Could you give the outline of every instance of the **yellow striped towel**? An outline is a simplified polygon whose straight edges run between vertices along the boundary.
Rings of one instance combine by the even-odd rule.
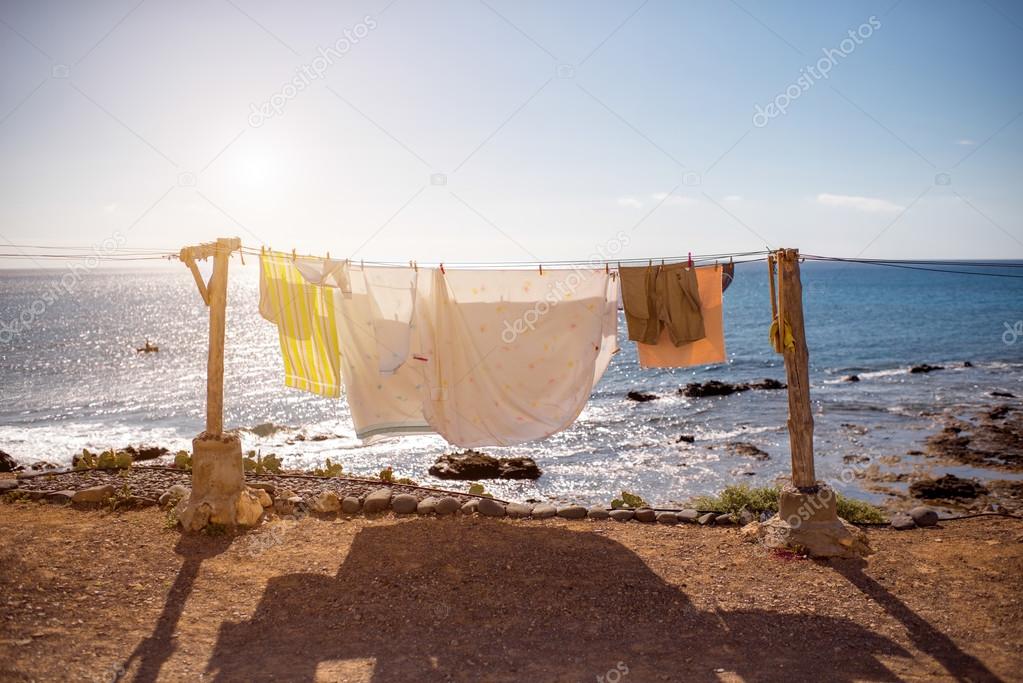
[[[334,289],[308,284],[289,256],[279,253],[269,252],[261,255],[260,292],[259,312],[266,319],[277,324],[285,372],[286,386],[329,397],[339,397],[341,392],[341,363],[334,302]]]

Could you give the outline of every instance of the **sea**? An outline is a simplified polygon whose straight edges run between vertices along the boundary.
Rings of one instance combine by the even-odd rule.
[[[1023,397],[1023,278],[986,276],[853,263],[807,261],[802,267],[805,319],[810,358],[817,475],[847,494],[882,504],[885,496],[867,486],[860,470],[885,463],[917,476],[951,473],[988,479],[1012,475],[938,462],[919,453],[948,416],[971,416],[991,405],[1021,400],[991,397],[992,390]],[[0,449],[26,464],[41,461],[67,466],[76,452],[144,444],[184,450],[204,427],[208,313],[186,268],[113,270],[70,268],[0,271]],[[637,493],[656,506],[673,507],[731,484],[772,485],[790,473],[786,391],[753,390],[721,397],[687,398],[677,390],[689,382],[785,379],[784,363],[769,345],[770,299],[765,262],[737,264],[735,280],[724,294],[727,363],[665,370],[643,370],[620,322],[620,350],[577,421],[569,428],[538,443],[483,450],[497,456],[524,455],[535,459],[544,474],[536,481],[485,481],[486,490],[500,498],[604,504],[623,491]],[[327,399],[285,387],[276,329],[258,315],[258,267],[250,259],[245,267],[233,260],[229,288],[225,381],[225,425],[241,429],[243,448],[282,457],[285,467],[311,469],[330,459],[355,476],[374,476],[385,468],[423,484],[465,491],[468,483],[437,481],[426,472],[439,455],[456,450],[437,435],[408,436],[365,446],[356,439],[345,399]],[[1019,262],[996,270],[949,264],[936,269],[1023,275]],[[752,444],[769,455],[759,460],[734,452],[735,442]],[[268,422],[282,429],[264,438],[246,430]],[[640,403],[626,397],[631,390],[655,393],[658,399]],[[924,363],[943,366],[943,370],[911,375],[909,367]],[[160,347],[158,353],[137,354],[147,339]]]

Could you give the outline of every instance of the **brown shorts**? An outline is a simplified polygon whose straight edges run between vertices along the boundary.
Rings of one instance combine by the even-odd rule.
[[[671,341],[676,347],[704,338],[705,331],[695,270],[684,264],[672,264],[661,266],[635,267],[623,267],[619,269],[621,278],[623,303],[630,340],[648,344],[657,344],[662,327],[667,327]]]

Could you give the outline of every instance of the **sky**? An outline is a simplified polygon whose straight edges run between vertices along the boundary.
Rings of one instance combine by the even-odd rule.
[[[812,254],[890,258],[1023,258],[1023,4],[1000,0],[888,0],[884,2],[628,1],[467,0],[279,3],[266,0],[115,0],[90,2],[0,1],[0,253],[34,252],[22,245],[76,246],[111,255],[115,249],[176,249],[222,236],[239,236],[246,245],[370,260],[493,261],[662,257],[795,247]],[[27,267],[26,260],[0,260],[0,266]]]

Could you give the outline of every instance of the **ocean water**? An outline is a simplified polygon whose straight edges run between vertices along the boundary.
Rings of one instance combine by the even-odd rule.
[[[999,401],[988,394],[997,389],[1023,397],[1023,279],[969,276],[854,264],[806,263],[803,267],[805,313],[810,357],[818,475],[847,493],[878,501],[852,473],[868,464],[848,465],[843,456],[901,456],[904,469],[999,477],[999,473],[939,466],[921,456],[906,456],[941,426],[942,416],[969,414]],[[184,269],[95,271],[83,273],[69,292],[67,270],[0,272],[0,449],[26,462],[43,460],[66,465],[81,448],[99,449],[144,443],[184,449],[203,428],[208,317],[189,273]],[[784,366],[767,341],[770,310],[766,264],[739,264],[735,281],[724,296],[728,363],[688,369],[642,370],[620,324],[621,349],[577,422],[569,429],[538,443],[488,450],[496,455],[524,454],[535,458],[545,473],[537,482],[486,482],[487,489],[502,497],[604,503],[622,489],[640,493],[654,504],[672,505],[736,482],[767,485],[789,472],[785,391],[751,391],[726,397],[691,399],[676,394],[680,384],[715,379],[734,382],[770,377],[784,380]],[[232,262],[226,355],[225,423],[229,427],[248,427],[267,422],[290,427],[264,439],[243,431],[243,447],[283,456],[287,467],[314,467],[328,457],[356,475],[372,475],[387,466],[426,485],[467,486],[430,478],[426,469],[448,446],[437,436],[404,437],[364,447],[355,438],[346,403],[285,389],[275,328],[257,315],[258,269],[250,260],[246,267]],[[724,444],[737,441],[752,443],[771,455],[763,462],[733,454]],[[657,401],[636,404],[624,396],[633,389],[661,394]],[[909,366],[923,362],[947,366],[944,371],[910,375]],[[148,338],[161,347],[158,354],[138,355],[135,351]],[[861,376],[858,384],[841,381],[850,372]],[[693,444],[677,442],[682,433],[696,437]],[[300,436],[329,436],[323,440],[295,440]]]

